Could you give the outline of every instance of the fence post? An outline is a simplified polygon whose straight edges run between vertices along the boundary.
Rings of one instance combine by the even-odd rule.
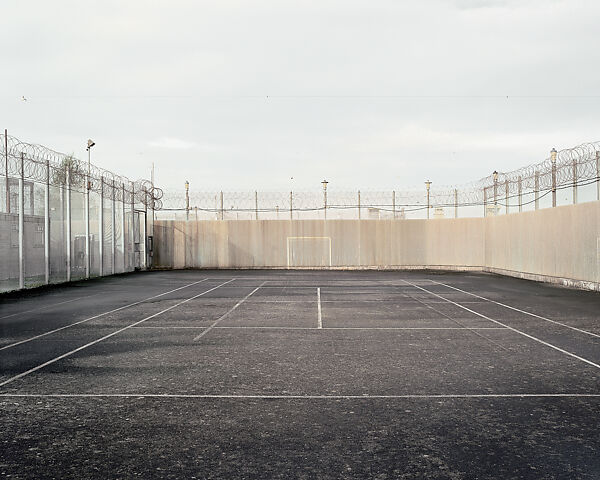
[[[535,210],[539,210],[539,186],[540,176],[539,171],[535,170],[534,190]]]
[[[135,224],[135,186],[134,182],[131,182],[131,222],[130,243],[131,249],[130,256],[131,266],[132,270],[135,270],[135,233],[136,229]]]
[[[186,213],[186,221],[189,221],[189,209],[190,211],[189,204],[190,206],[189,199],[189,183],[186,179],[185,186],[185,193]]]
[[[577,161],[574,157],[572,165],[573,187],[573,204],[577,204],[577,191],[578,185],[577,187],[578,176]]]
[[[518,210],[520,214],[522,211],[522,178],[520,175],[518,178]]]
[[[425,183],[426,187],[426,191],[427,211],[427,217],[425,218],[429,219],[430,217],[430,193],[431,181],[427,180]]]
[[[112,251],[111,262],[111,274],[115,275],[115,268],[116,264],[115,260],[116,252],[116,241],[115,226],[116,222],[115,215],[115,198],[116,196],[114,179],[112,179],[112,185],[111,193],[112,191],[111,214],[111,247]]]
[[[19,268],[19,288],[24,289],[24,215],[24,154],[21,152],[20,163],[20,167],[19,182],[18,186],[19,190],[18,211],[18,225],[19,223],[18,242]]]
[[[361,217],[361,194],[359,189],[358,194],[358,218],[360,221]]]
[[[44,246],[45,268],[45,283],[50,284],[50,209],[49,205],[50,189],[50,173],[49,160],[46,160],[46,180],[44,198],[44,208],[45,212],[44,225]]]
[[[508,179],[505,179],[505,213],[508,214],[509,214],[509,184]]]
[[[85,225],[85,278],[88,279],[90,278],[91,261],[90,254],[90,196],[91,180],[90,175],[89,168],[86,177],[86,182],[85,203],[84,207]]]
[[[126,238],[125,234],[126,224],[126,211],[125,204],[126,206],[125,197],[125,186],[123,182],[121,185],[122,215],[121,227],[122,231],[122,240],[121,244],[122,248],[123,272],[127,271],[126,270]]]
[[[7,128],[4,132],[5,150],[5,175],[6,197],[6,213],[10,215],[10,192],[9,169],[9,160],[8,149]]]
[[[259,219],[258,212],[258,195],[256,190],[255,193],[255,220],[257,220]]]
[[[597,200],[600,200],[600,151],[596,151],[596,174],[597,194]]]
[[[70,165],[67,164],[65,173],[66,177],[66,222],[66,280],[69,281],[71,280],[71,189],[70,182],[71,184],[70,173]]]
[[[393,215],[393,219],[396,219],[396,193],[394,190],[392,193],[392,197]]]
[[[143,236],[141,240],[143,247],[143,269],[146,270],[148,265],[147,242],[147,209],[148,197],[147,188],[143,186],[143,202],[144,206],[143,231]]]
[[[454,218],[458,218],[458,190],[456,189],[454,189]]]
[[[293,191],[290,191],[290,220],[293,220]]]
[[[104,272],[103,265],[104,236],[104,179],[102,175],[100,178],[100,196],[99,219],[99,275],[103,276]]]
[[[221,220],[224,220],[224,200],[223,191],[221,191],[220,194],[220,214]]]
[[[483,189],[483,201],[484,213],[484,217],[487,217],[487,187],[484,186]]]
[[[497,217],[498,211],[497,199],[498,195],[498,172],[494,170],[493,175],[493,182],[494,180],[493,189],[493,196],[494,210],[493,215]]]
[[[557,185],[557,175],[556,164],[557,152],[554,147],[551,151],[552,174],[552,207],[556,207],[557,203],[556,189]]]

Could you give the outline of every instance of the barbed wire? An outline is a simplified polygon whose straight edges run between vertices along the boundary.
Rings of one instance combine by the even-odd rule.
[[[540,192],[559,190],[569,186],[586,185],[600,180],[600,142],[590,142],[556,152],[541,162],[529,165],[510,172],[497,172],[473,182],[452,186],[431,186],[428,202],[426,189],[401,191],[343,191],[327,190],[327,209],[338,210],[364,208],[372,208],[384,211],[414,211],[433,207],[465,207],[491,204],[494,199],[504,199],[505,206],[511,198],[538,193],[539,198],[543,197]],[[280,212],[289,211],[300,212],[325,210],[325,191],[277,192],[190,192],[187,198],[185,192],[166,191],[163,210],[174,211],[186,211],[186,207],[212,213],[227,212]],[[532,202],[523,203],[521,198],[519,204],[524,205]]]
[[[157,210],[162,208],[163,191],[147,180],[140,180],[132,181],[125,177],[77,158],[73,155],[64,154],[38,144],[23,142],[16,138],[8,135],[0,134],[0,175],[7,175],[11,177],[20,177],[22,173],[24,179],[40,183],[48,183],[53,186],[68,188],[82,192],[87,189],[102,195],[107,199],[144,205],[149,208]]]

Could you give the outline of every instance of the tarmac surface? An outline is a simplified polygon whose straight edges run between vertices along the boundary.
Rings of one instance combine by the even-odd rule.
[[[481,273],[358,271],[183,271],[141,272],[0,296],[0,478],[214,478],[383,479],[600,478],[600,295]]]

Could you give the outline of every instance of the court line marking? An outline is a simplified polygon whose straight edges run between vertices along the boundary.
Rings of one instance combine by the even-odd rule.
[[[371,395],[367,394],[361,395],[269,395],[201,394],[137,394],[131,393],[121,394],[44,394],[2,393],[0,398],[88,398],[158,398],[181,399],[255,399],[308,400],[314,399],[333,400],[347,399],[352,400],[387,399],[467,399],[490,398],[600,398],[600,394],[596,393],[525,393],[503,394],[427,394]]]
[[[600,369],[600,365],[568,351],[540,339],[501,322],[497,320],[493,319],[451,300],[445,298],[420,286],[412,284],[406,280],[402,280],[406,283],[431,294],[435,296],[459,307],[481,317],[491,321],[497,324],[505,327],[519,334],[567,355],[597,368]]]
[[[43,306],[24,311],[14,313],[0,317],[0,320],[16,316],[21,314],[30,313],[36,311],[41,310],[68,303],[85,298],[88,298],[99,295],[100,293],[95,294],[82,296],[64,301],[59,302],[52,304]]]
[[[489,338],[475,330],[467,326],[463,325],[460,320],[453,318],[432,305],[429,304],[422,300],[420,300],[409,294],[405,294],[407,295],[429,309],[433,310],[435,312],[445,318],[449,320],[453,323],[466,328],[471,329],[472,333],[477,336],[499,348],[502,350],[509,352],[509,349],[505,347],[499,343]]]
[[[130,307],[138,305],[149,300],[157,298],[194,285],[209,280],[206,278],[168,291],[157,295],[152,296],[118,308],[107,311],[61,327],[49,331],[29,338],[25,339],[0,347],[0,351],[20,345],[37,339],[57,332],[104,316]]]
[[[312,330],[317,330],[321,329],[326,330],[474,330],[506,330],[506,327],[324,327],[320,328],[312,327],[271,326],[215,326],[214,329],[269,329]],[[147,326],[143,325],[134,327],[132,328],[141,329],[206,329],[210,327],[206,326]]]
[[[318,313],[318,319],[317,325],[318,323],[318,329],[322,329],[323,328],[322,321],[322,315],[321,296],[321,290],[319,286],[317,289]]]
[[[597,334],[575,327],[533,313],[525,311],[520,309],[476,294],[460,289],[456,287],[432,280],[429,280],[433,283],[447,287],[481,299],[524,314],[540,319],[583,333],[595,337],[600,338],[600,334]]]
[[[224,319],[228,316],[241,305],[251,296],[263,286],[266,281],[265,281],[242,299],[237,303],[229,310],[215,321],[209,326],[201,333],[194,338],[193,341],[197,341],[205,335],[217,325],[220,321]]]
[[[175,308],[219,288],[220,286],[235,280],[235,278],[210,289],[179,302],[152,315],[146,317],[125,327],[119,329],[111,333],[68,352],[52,359],[28,370],[10,378],[0,383],[0,388],[18,379],[22,378],[43,368],[82,350],[118,334],[150,319],[154,318]]]

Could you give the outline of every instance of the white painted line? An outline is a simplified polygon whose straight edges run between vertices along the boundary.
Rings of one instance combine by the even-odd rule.
[[[24,311],[18,312],[0,317],[0,320],[12,317],[23,314],[54,307],[55,306],[61,305],[73,302],[84,298],[88,298],[99,295],[101,293],[95,293],[97,294],[88,295],[75,298],[64,301],[59,302],[52,304],[39,307]]]
[[[139,301],[120,307],[99,314],[49,331],[14,343],[0,347],[0,351],[6,349],[14,347],[60,331],[104,316],[124,309],[132,307],[152,299],[154,299],[197,284],[209,280],[206,278],[163,293],[149,297]]]
[[[221,399],[294,400],[365,400],[388,399],[459,399],[516,398],[520,399],[531,398],[600,398],[600,394],[596,393],[525,393],[503,394],[435,394],[371,395],[367,394],[359,395],[264,395],[206,394],[136,394],[132,393],[126,394],[34,394],[5,393],[0,396],[6,398],[158,398],[181,399]]]
[[[600,365],[563,349],[517,329],[470,309],[458,303],[445,298],[420,286],[413,284],[405,280],[402,280],[406,283],[446,301],[483,318],[505,327],[519,334],[567,355],[597,368],[600,369]]]
[[[553,323],[594,337],[600,338],[600,335],[595,333],[591,332],[554,320],[529,312],[520,309],[479,295],[460,289],[456,287],[432,280],[429,280],[436,284],[444,286],[461,292],[486,301],[533,317]]]
[[[270,329],[293,330],[317,330],[321,329],[326,330],[466,330],[508,330],[504,327],[324,327],[320,328],[316,327],[302,327],[280,326],[215,326],[214,329]],[[206,329],[210,327],[206,326],[152,326],[140,325],[132,328],[139,329],[171,329],[175,330],[180,329]]]
[[[322,321],[322,312],[321,299],[321,295],[320,288],[317,288],[317,292],[318,310],[318,328],[321,329],[323,328]]]
[[[235,310],[257,291],[267,282],[262,282],[264,283],[260,285],[247,295],[241,300],[237,303],[228,311],[220,317],[201,333],[192,340],[197,341],[205,335],[217,325],[221,321],[231,314]]]
[[[230,280],[210,289],[189,298],[149,316],[142,319],[136,322],[113,332],[100,338],[52,359],[26,371],[10,378],[0,383],[0,388],[16,380],[24,377],[43,368],[82,350],[89,347],[142,323],[148,320],[156,317],[179,306],[206,294],[214,290],[227,283],[229,283],[235,279]]]

